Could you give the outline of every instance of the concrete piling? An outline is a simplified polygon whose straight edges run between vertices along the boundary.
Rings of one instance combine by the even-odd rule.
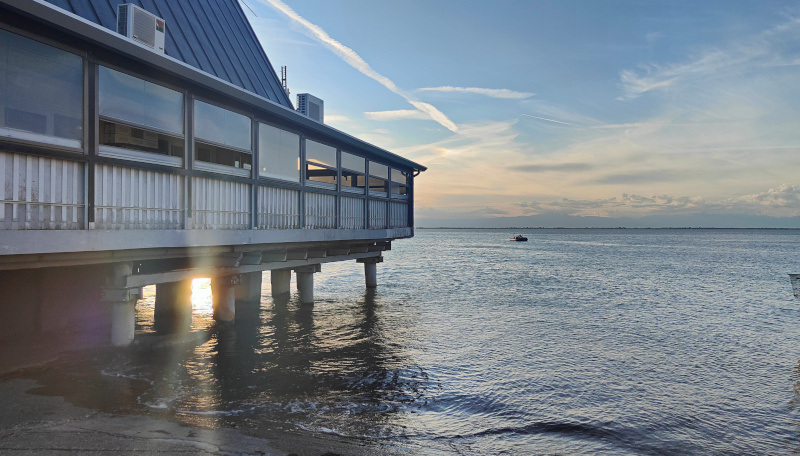
[[[192,308],[191,297],[192,292],[191,288],[192,280],[183,280],[185,281],[162,283],[156,285],[156,295],[154,313],[154,325],[157,332],[164,333],[179,332],[189,330],[191,325]]]
[[[242,282],[237,274],[233,276],[216,277],[211,279],[213,313],[215,320],[223,322],[231,322],[235,320],[235,287]]]
[[[273,298],[281,297],[290,293],[291,271],[290,269],[277,269],[271,271],[271,293]]]

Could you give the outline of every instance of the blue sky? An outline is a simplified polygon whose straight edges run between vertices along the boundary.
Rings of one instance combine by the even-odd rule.
[[[603,217],[683,216],[725,214],[782,217],[800,217],[800,3],[779,1],[490,1],[247,0],[245,10],[276,71],[287,65],[291,95],[307,92],[324,99],[327,124],[429,167],[416,181],[417,221],[550,214]]]

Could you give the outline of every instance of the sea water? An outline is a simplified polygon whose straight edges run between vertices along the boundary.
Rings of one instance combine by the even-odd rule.
[[[378,268],[378,290],[365,290],[362,266],[354,262],[325,264],[315,278],[315,305],[301,306],[296,298],[272,300],[266,273],[260,306],[239,307],[235,326],[216,326],[211,318],[208,284],[195,284],[193,342],[159,344],[152,327],[153,290],[138,303],[137,343],[129,349],[53,368],[60,378],[80,379],[90,369],[108,381],[85,380],[95,396],[102,387],[126,411],[152,414],[199,425],[235,427],[255,436],[272,429],[331,434],[363,443],[420,454],[771,454],[800,452],[800,300],[793,298],[788,273],[800,273],[800,231],[783,230],[527,230],[528,242],[509,242],[510,230],[417,230],[415,238],[395,241]],[[137,386],[114,390],[118,378],[131,379]]]

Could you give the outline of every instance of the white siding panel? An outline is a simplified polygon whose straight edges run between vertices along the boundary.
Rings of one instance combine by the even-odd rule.
[[[341,222],[340,227],[343,229],[363,229],[365,224],[365,200],[360,198],[342,197],[341,200]]]
[[[250,229],[250,185],[246,184],[207,178],[193,178],[193,200],[194,229]]]
[[[67,230],[82,229],[84,225],[85,200],[84,193],[84,164],[79,162],[20,154],[0,152],[0,229],[13,230]]]
[[[98,164],[95,170],[95,229],[117,230],[122,229],[183,229],[183,190],[183,176],[172,174],[110,165]]]
[[[390,228],[395,228],[406,227],[408,223],[408,206],[406,202],[401,202],[392,201],[390,204]]]
[[[305,202],[305,228],[312,229],[336,228],[336,196],[327,194],[307,192]]]
[[[300,217],[299,202],[300,192],[296,190],[260,186],[258,198],[258,229],[294,229],[299,228]]]
[[[388,217],[387,216],[387,205],[386,201],[376,200],[369,200],[369,229],[378,229],[387,228]]]

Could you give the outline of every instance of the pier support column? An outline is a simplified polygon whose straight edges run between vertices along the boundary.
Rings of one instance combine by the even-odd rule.
[[[247,273],[241,274],[241,284],[235,287],[235,297],[237,301],[242,301],[252,303],[260,303],[261,297],[262,275],[262,271]]]
[[[375,257],[359,259],[356,261],[359,263],[364,263],[365,279],[365,283],[367,288],[377,288],[377,264],[383,262],[383,256],[378,256],[380,257]]]
[[[290,293],[291,271],[290,269],[278,269],[270,271],[271,275],[271,293],[273,298],[288,294]]]
[[[310,265],[295,269],[297,281],[297,287],[299,294],[301,304],[313,304],[314,300],[314,285],[313,276],[315,272],[319,272],[321,269],[320,265]]]
[[[103,300],[111,305],[111,343],[116,346],[127,346],[134,340],[135,328],[135,304],[141,293],[141,288],[126,288],[127,277],[132,275],[133,264],[129,263],[120,263],[112,266],[111,273],[106,280],[106,286],[102,291]]]
[[[156,331],[162,333],[166,333],[187,331],[191,325],[192,308],[191,297],[192,292],[191,288],[192,280],[183,280],[185,281],[156,284],[156,294],[154,314],[154,326]]]
[[[137,288],[128,289],[124,288],[107,288],[103,290],[103,299],[111,305],[111,341],[114,346],[127,346],[134,340],[135,328],[135,305],[140,293],[141,289]]]
[[[211,279],[213,313],[215,320],[225,322],[231,322],[235,320],[235,287],[242,282],[238,274],[233,276],[216,277]]]

